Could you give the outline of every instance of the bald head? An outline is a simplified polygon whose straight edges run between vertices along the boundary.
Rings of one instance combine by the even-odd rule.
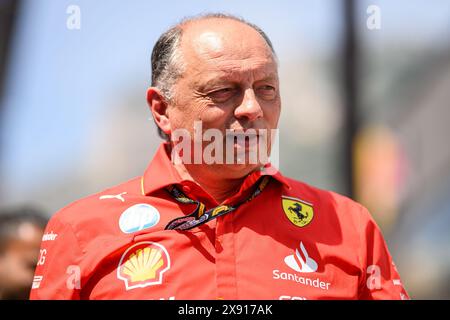
[[[151,61],[152,67],[152,87],[158,88],[163,96],[168,102],[172,102],[174,98],[173,86],[186,70],[193,66],[202,59],[213,63],[214,59],[226,54],[232,54],[237,59],[252,55],[256,52],[263,53],[270,59],[276,60],[276,56],[271,42],[267,35],[258,27],[238,17],[222,14],[208,14],[185,19],[161,35],[153,49]],[[158,129],[160,136],[166,139],[167,137],[162,131]]]
[[[208,61],[212,63],[219,62],[219,58],[226,57],[228,61],[239,60],[245,60],[262,52],[267,59],[274,59],[272,49],[261,34],[251,26],[239,21],[233,19],[210,17],[192,21],[185,23],[181,26],[183,33],[179,47],[185,65],[191,65],[195,67],[198,63],[202,63]]]

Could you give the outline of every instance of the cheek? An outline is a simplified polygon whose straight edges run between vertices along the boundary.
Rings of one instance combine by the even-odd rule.
[[[215,106],[209,102],[205,102],[201,104],[201,105],[193,116],[191,121],[201,121],[203,130],[211,128],[219,129],[220,130],[225,128],[227,126],[225,125],[229,120],[229,118],[233,116],[232,108],[223,107]]]
[[[281,110],[281,106],[280,102],[275,103],[277,104],[269,104],[265,105],[263,110],[264,116],[265,119],[267,123],[271,128],[275,128],[277,126],[280,115]]]
[[[225,129],[227,123],[232,116],[232,112],[224,108],[220,108],[215,106],[210,106],[203,111],[200,115],[198,120],[202,121],[203,128],[209,129],[207,128]]]
[[[201,121],[203,131],[210,128],[215,128],[219,129],[225,128],[225,124],[232,113],[228,112],[227,109],[217,107],[206,102],[200,101],[201,102],[192,103],[183,107],[177,107],[172,109],[169,117],[171,125],[172,131],[179,129],[185,129],[192,133],[194,129],[194,125],[196,121]]]
[[[189,132],[193,126],[193,122],[195,121],[195,113],[188,107],[184,108],[176,107],[171,110],[170,110],[168,114],[169,116],[169,120],[171,127],[171,131],[182,129],[187,129]]]

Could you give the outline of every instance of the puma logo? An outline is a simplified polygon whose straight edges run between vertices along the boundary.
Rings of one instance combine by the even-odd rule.
[[[103,195],[99,197],[100,200],[109,199],[117,199],[123,202],[125,202],[125,198],[124,200],[123,195],[127,194],[127,192],[123,192],[117,195]]]

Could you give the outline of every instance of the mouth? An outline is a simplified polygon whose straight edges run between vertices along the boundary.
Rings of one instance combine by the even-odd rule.
[[[227,129],[225,138],[227,144],[233,144],[234,147],[238,149],[243,149],[247,151],[249,150],[256,149],[260,140],[262,138],[260,133],[258,129]]]

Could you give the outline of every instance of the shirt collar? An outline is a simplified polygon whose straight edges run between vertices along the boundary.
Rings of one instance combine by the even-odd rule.
[[[153,192],[174,184],[180,184],[184,181],[179,174],[173,165],[170,159],[170,147],[169,143],[162,143],[159,147],[155,155],[145,171],[141,179],[141,193],[144,195],[148,195]],[[248,175],[241,186],[239,193],[254,185],[261,176],[269,175],[290,189],[290,186],[287,180],[280,172],[280,171],[269,163],[260,169],[253,172]]]
[[[169,153],[170,147],[169,143],[162,143],[159,147],[155,155],[150,163],[141,179],[141,192],[143,195],[147,195],[153,192],[166,187],[170,185],[175,184],[181,183],[182,179],[170,160]]]

